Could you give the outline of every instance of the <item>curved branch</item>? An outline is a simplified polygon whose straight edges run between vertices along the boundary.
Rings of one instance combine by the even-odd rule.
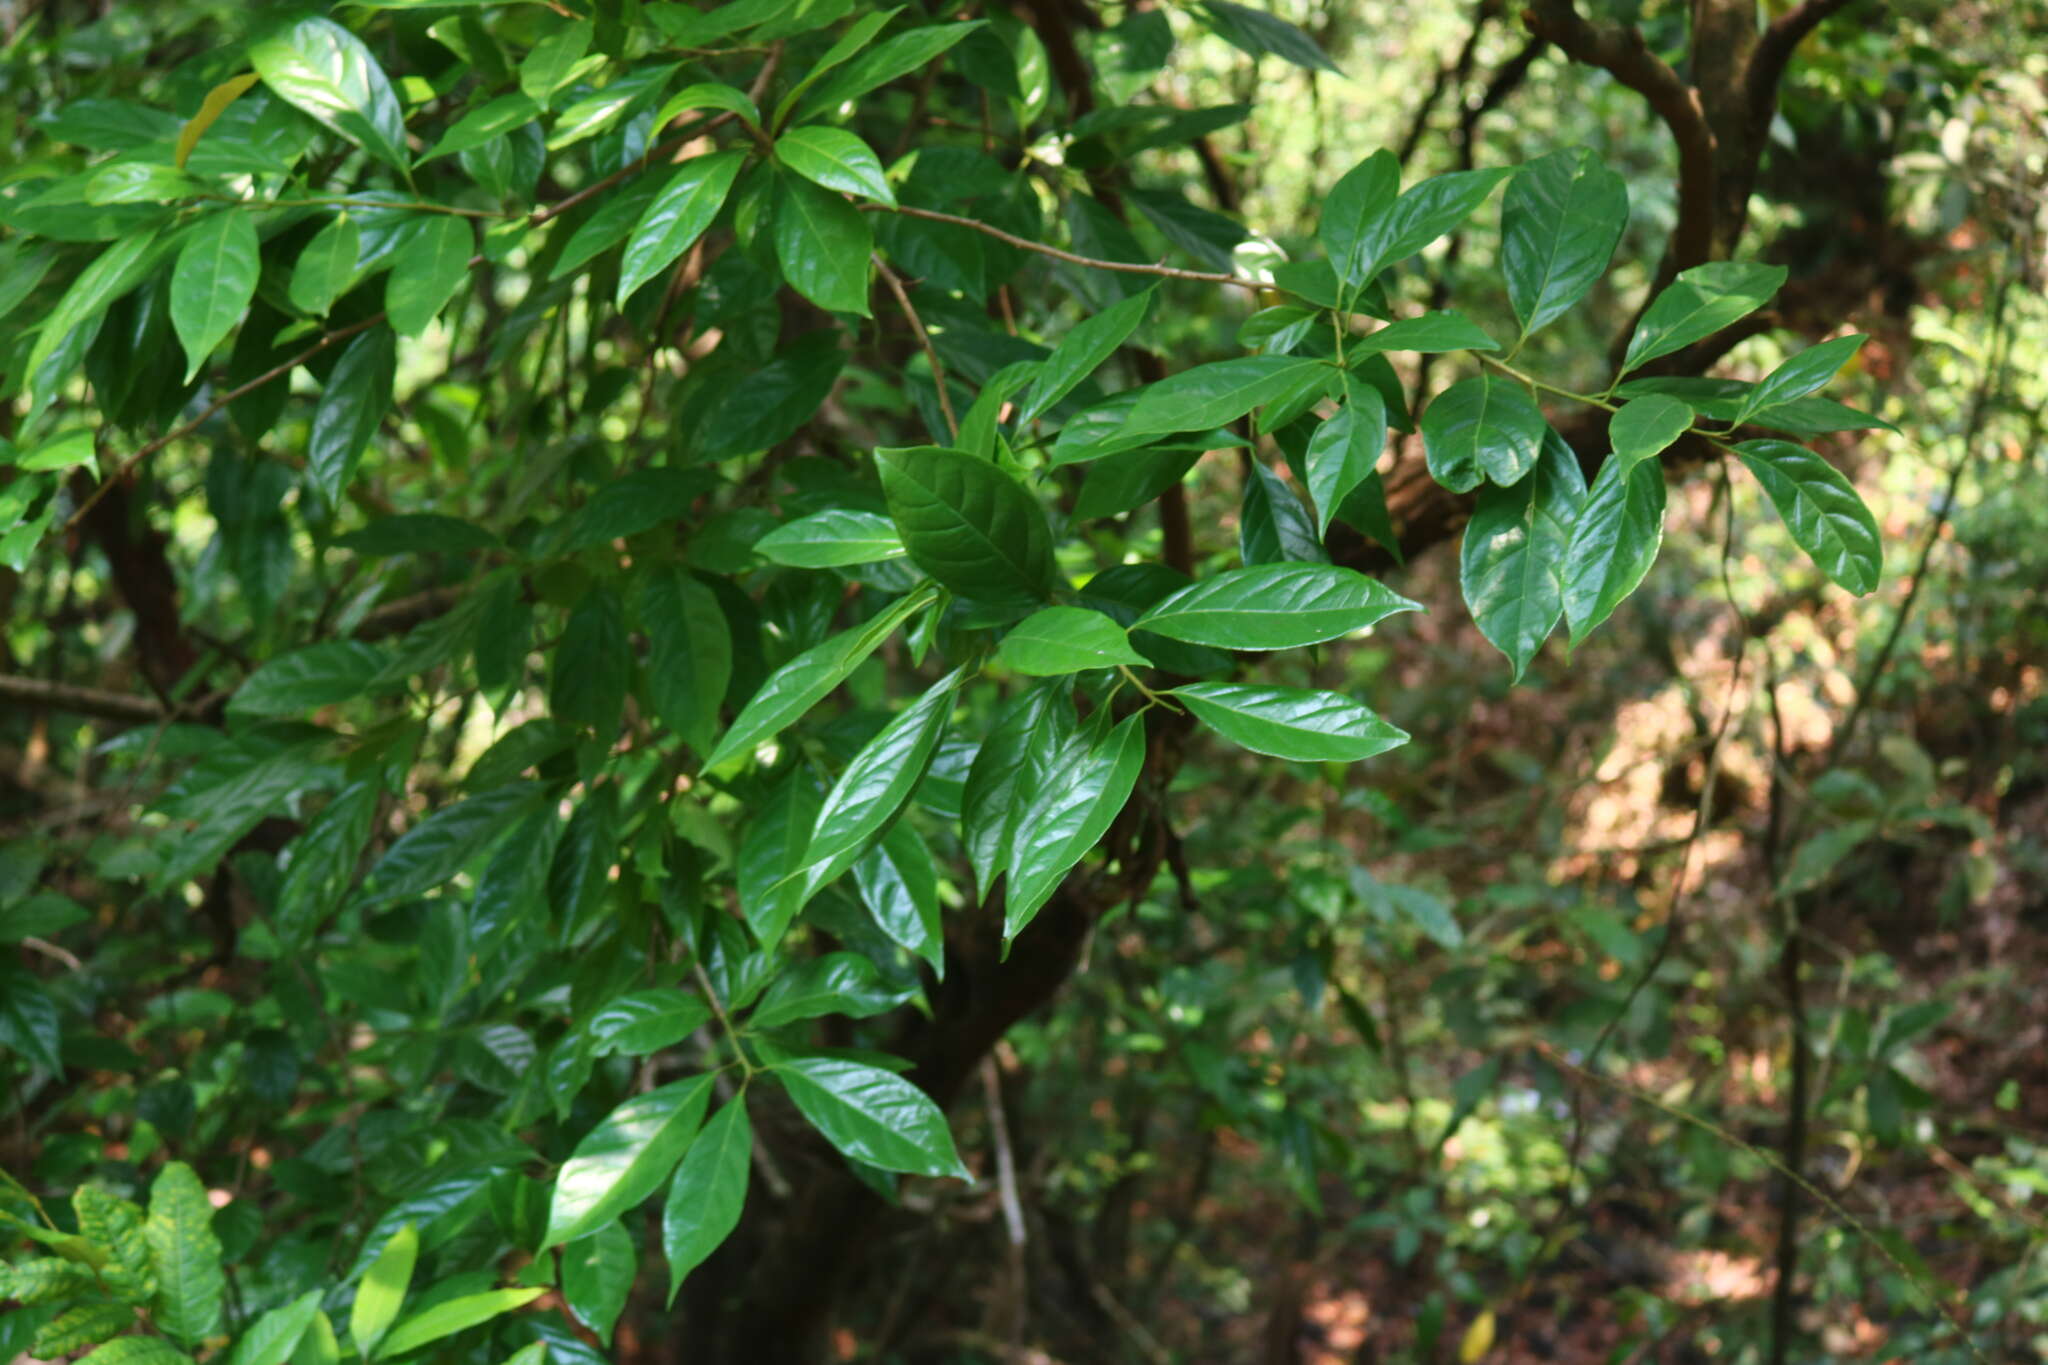
[[[1778,88],[1790,58],[1799,43],[1829,17],[1848,6],[1854,0],[1804,0],[1801,4],[1772,22],[1761,37],[1751,57],[1745,76],[1745,94],[1752,123],[1756,126],[1767,126],[1775,109]]]

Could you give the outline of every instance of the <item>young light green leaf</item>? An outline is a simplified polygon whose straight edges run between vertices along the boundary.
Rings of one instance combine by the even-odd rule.
[[[1348,340],[1345,347],[1346,357],[1354,361],[1363,355],[1396,351],[1423,353],[1441,353],[1460,350],[1497,351],[1500,346],[1472,321],[1454,310],[1439,310],[1391,323],[1363,337]]]
[[[330,372],[315,408],[306,451],[310,480],[330,506],[337,506],[362,454],[376,432],[391,402],[396,360],[394,333],[381,325],[365,331],[350,342]]]
[[[1327,564],[1284,563],[1228,571],[1179,590],[1157,603],[1132,625],[1183,642],[1240,650],[1273,650],[1308,646],[1370,627],[1391,614],[1422,608],[1376,581],[1349,569]]]
[[[868,275],[874,239],[868,218],[837,194],[796,178],[778,175],[772,236],[776,257],[788,285],[823,309],[869,316]]]
[[[1020,408],[1016,419],[1020,424],[1029,423],[1049,411],[1102,365],[1145,319],[1157,291],[1149,289],[1125,299],[1070,329],[1042,366],[1034,386]]]
[[[1198,366],[1142,389],[1121,431],[1125,435],[1197,431],[1234,421],[1260,405],[1293,393],[1330,369],[1323,361],[1279,355],[1253,355]]]
[[[1044,608],[1017,624],[1002,640],[996,660],[1015,672],[1029,676],[1054,676],[1121,665],[1148,667],[1150,663],[1133,649],[1123,628],[1101,612],[1065,605]]]
[[[1035,756],[1058,753],[1073,725],[1073,708],[1063,685],[1041,683],[1017,695],[1006,705],[976,755],[963,790],[962,835],[975,876],[980,899],[988,899],[997,877],[1007,870],[1016,822],[1035,794]]]
[[[684,1156],[668,1189],[663,1216],[663,1251],[670,1265],[670,1304],[686,1276],[707,1258],[737,1226],[746,1200],[754,1139],[742,1096],[735,1096],[712,1116]]]
[[[617,300],[621,304],[645,283],[661,273],[699,239],[716,218],[744,161],[744,154],[734,151],[696,157],[685,163],[654,196],[632,230],[621,260]]]
[[[186,233],[170,282],[171,321],[189,360],[185,377],[189,382],[223,338],[240,321],[253,298],[260,270],[260,244],[252,214],[231,206],[203,219]]]
[[[308,314],[322,317],[354,278],[360,249],[360,230],[355,219],[345,209],[317,233],[301,251],[296,261],[287,292],[293,306]]]
[[[1196,716],[1228,739],[1253,752],[1300,762],[1354,762],[1403,745],[1410,736],[1363,706],[1335,692],[1291,688],[1200,682],[1176,687],[1171,694],[1186,702]]]
[[[1810,347],[1788,358],[1748,392],[1735,419],[1738,425],[1760,410],[1792,402],[1823,388],[1857,353],[1868,338],[1860,333],[1832,339]]]
[[[1535,474],[1510,488],[1483,486],[1464,534],[1461,552],[1461,583],[1464,597],[1482,634],[1508,658],[1517,682],[1563,613],[1565,565],[1574,525],[1588,492],[1574,452],[1554,431],[1547,431]]]
[[[838,1014],[854,1018],[870,1017],[900,1005],[915,993],[909,989],[892,987],[883,980],[873,962],[859,954],[840,952],[810,958],[784,971],[768,988],[750,1018],[749,1027],[766,1029],[827,1014]]]
[[[1602,622],[1639,585],[1661,549],[1666,493],[1663,468],[1657,462],[1644,462],[1625,468],[1621,461],[1610,459],[1602,466],[1579,513],[1565,561],[1564,608],[1570,628],[1570,642],[1574,646]]]
[[[1044,772],[1043,781],[1016,822],[1005,899],[1004,942],[1021,932],[1051,897],[1068,871],[1098,844],[1130,796],[1143,765],[1146,745],[1143,714],[1132,714],[1096,743],[1083,732],[1068,740]]]
[[[1690,428],[1696,415],[1688,405],[1669,396],[1653,395],[1628,401],[1610,418],[1610,439],[1614,458],[1628,467],[1659,455]]]
[[[893,206],[896,201],[877,155],[860,137],[843,129],[819,125],[811,125],[787,130],[778,137],[773,147],[776,160],[802,177],[829,190],[842,191]]]
[[[418,1253],[418,1234],[414,1225],[409,1222],[401,1225],[385,1244],[366,1272],[358,1287],[351,1311],[350,1334],[358,1352],[365,1360],[370,1359],[400,1311],[407,1296]]]
[[[1674,352],[1713,334],[1764,305],[1782,284],[1787,274],[1786,267],[1717,260],[1684,271],[1653,300],[1637,324],[1620,369],[1623,375],[1658,357]]]
[[[906,1080],[880,1068],[836,1058],[798,1057],[776,1063],[771,1072],[783,1085],[800,1112],[841,1154],[884,1170],[939,1177],[972,1178],[959,1159],[942,1113],[930,1099]]]
[[[1037,502],[1014,477],[991,462],[939,446],[877,450],[876,461],[889,510],[912,561],[935,580],[965,598],[1004,604],[1022,604],[1043,600],[1053,584],[1054,572],[1049,528]]]
[[[632,1098],[617,1107],[581,1140],[557,1177],[542,1249],[579,1239],[639,1204],[666,1179],[694,1137],[708,1101],[714,1076],[708,1073],[672,1083]]]
[[[1627,183],[1586,148],[1568,148],[1524,164],[1515,173],[1503,199],[1501,265],[1509,297],[1524,338],[1559,317],[1585,296],[1606,268],[1629,218]]]
[[[907,552],[893,522],[879,514],[840,507],[797,518],[759,538],[753,546],[756,552],[777,563],[806,568],[830,568],[872,563],[903,557]]]
[[[712,591],[679,565],[654,567],[641,581],[636,606],[638,619],[650,642],[645,671],[649,698],[657,715],[701,756],[711,750],[719,710],[732,674],[731,628]]]
[[[409,163],[401,108],[388,80],[366,46],[354,34],[329,19],[307,16],[282,22],[256,38],[248,47],[248,58],[267,86],[278,96],[397,171],[405,171]]]
[[[226,1284],[221,1264],[222,1247],[212,1228],[213,1209],[204,1186],[190,1165],[174,1161],[165,1166],[153,1183],[143,1231],[157,1287],[151,1302],[152,1321],[163,1334],[190,1348],[219,1330]]]
[[[380,1359],[399,1356],[486,1322],[525,1305],[547,1292],[544,1287],[493,1290],[443,1301],[398,1325],[382,1342],[377,1354]]]
[[[563,1296],[575,1317],[607,1347],[611,1345],[613,1328],[626,1303],[638,1268],[633,1237],[621,1223],[613,1222],[563,1247],[560,1254]]]
[[[1517,382],[1490,372],[1460,381],[1434,399],[1419,421],[1429,470],[1437,482],[1453,492],[1468,492],[1486,479],[1504,487],[1518,483],[1535,465],[1547,426],[1541,411]]]
[[[475,242],[468,220],[450,215],[431,215],[394,258],[384,297],[390,325],[400,336],[419,336],[466,279]]]
[[[595,27],[587,20],[574,20],[561,26],[538,42],[519,65],[518,78],[522,92],[544,110],[556,92],[572,81],[589,48]]]
[[[320,1310],[321,1290],[315,1289],[306,1292],[291,1302],[267,1312],[242,1334],[228,1358],[228,1365],[281,1365],[292,1356],[294,1349]]]
[[[1317,510],[1317,534],[1326,537],[1328,526],[1351,493],[1372,475],[1387,439],[1386,404],[1377,390],[1346,372],[1344,379],[1344,406],[1318,426],[1309,441],[1305,459],[1305,481]]]
[[[1876,521],[1845,476],[1813,451],[1786,441],[1768,439],[1743,442],[1735,447],[1738,456],[1763,487],[1793,537],[1830,579],[1859,596],[1874,590],[1882,574],[1882,548]]]
[[[925,772],[953,707],[954,694],[965,675],[963,667],[932,685],[918,700],[889,721],[848,763],[821,806],[804,859],[813,890],[831,878],[826,869],[847,867],[860,848],[897,814]]]

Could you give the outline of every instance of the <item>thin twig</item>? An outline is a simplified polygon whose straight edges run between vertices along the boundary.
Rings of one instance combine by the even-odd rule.
[[[979,232],[1017,248],[1088,268],[1239,287],[1255,293],[1263,287],[1259,282],[1241,276],[1189,270],[1158,264],[1123,262],[1088,257],[1015,235],[973,218],[899,204],[891,205],[869,203],[859,206],[865,211],[883,211],[958,226]]]
[[[930,366],[937,391],[939,405],[950,436],[957,441],[959,426],[949,397],[945,372],[929,334],[910,299],[900,278],[885,264],[880,255],[871,253],[871,258],[881,278],[889,289],[914,332]]]

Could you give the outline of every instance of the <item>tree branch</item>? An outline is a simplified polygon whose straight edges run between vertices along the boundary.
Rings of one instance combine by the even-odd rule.
[[[59,711],[101,719],[145,723],[162,721],[170,714],[162,704],[150,697],[129,693],[116,692],[21,676],[0,674],[0,700],[35,710]]]
[[[1759,41],[1748,66],[1745,78],[1745,92],[1752,125],[1758,128],[1767,127],[1775,109],[1778,88],[1791,56],[1799,43],[1829,17],[1848,6],[1854,0],[1805,0],[1770,24]]]

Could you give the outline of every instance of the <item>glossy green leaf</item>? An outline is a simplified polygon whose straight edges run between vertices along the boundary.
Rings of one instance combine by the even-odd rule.
[[[1876,521],[1845,476],[1814,451],[1783,440],[1746,441],[1734,447],[1740,460],[1763,487],[1793,537],[1830,579],[1859,596],[1875,589],[1882,574],[1882,548]]]
[[[664,127],[681,114],[702,109],[712,109],[738,114],[750,127],[760,127],[761,115],[753,100],[742,91],[732,86],[716,83],[697,83],[688,86],[666,100],[654,120],[656,128]]]
[[[1579,513],[1565,563],[1564,607],[1574,646],[1602,622],[1638,586],[1655,559],[1661,546],[1666,495],[1663,467],[1654,461],[1627,467],[1612,458],[1603,464]]]
[[[384,1244],[359,1283],[351,1310],[350,1333],[357,1350],[365,1359],[371,1358],[401,1310],[408,1293],[418,1253],[418,1233],[413,1223],[403,1223]]]
[[[1015,823],[1005,900],[1004,938],[1007,943],[1025,928],[1056,891],[1066,874],[1100,841],[1129,798],[1143,764],[1146,745],[1143,715],[1134,713],[1098,741],[1081,732],[1066,741],[1043,771],[1043,779]]]
[[[1585,296],[1606,269],[1629,218],[1627,183],[1586,148],[1570,148],[1530,161],[1516,170],[1503,199],[1501,261],[1507,292],[1524,338],[1566,312]]]
[[[1200,458],[1200,452],[1167,448],[1130,450],[1103,459],[1091,467],[1075,500],[1073,518],[1078,521],[1114,516],[1136,509],[1182,481]]]
[[[1624,375],[1652,359],[1675,352],[1718,331],[1761,307],[1782,286],[1787,274],[1786,267],[1719,260],[1685,270],[1652,301],[1635,327],[1620,370]]]
[[[930,963],[936,976],[943,977],[944,951],[936,867],[929,849],[910,822],[898,821],[853,864],[852,872],[859,895],[877,925],[890,940]]]
[[[354,217],[344,210],[318,232],[299,253],[288,287],[288,296],[293,306],[314,316],[323,316],[354,278],[360,250],[360,230]]]
[[[252,213],[230,207],[201,220],[186,235],[170,280],[171,320],[187,356],[186,380],[190,381],[228,332],[240,321],[253,298],[260,270],[260,244]]]
[[[1362,355],[1395,351],[1423,353],[1441,353],[1462,350],[1495,351],[1501,348],[1484,330],[1460,313],[1441,309],[1391,323],[1363,337],[1348,339],[1344,345],[1347,359],[1355,360]]]
[[[771,1028],[832,1013],[861,1019],[892,1009],[909,999],[913,991],[889,986],[869,959],[853,953],[838,952],[807,959],[784,970],[768,988],[750,1018],[750,1027]]]
[[[567,106],[558,115],[548,133],[546,147],[552,152],[607,132],[631,114],[643,110],[657,98],[679,68],[680,63],[659,63],[637,66]]]
[[[1517,483],[1534,467],[1547,425],[1541,411],[1517,382],[1488,372],[1457,383],[1436,397],[1419,421],[1429,469],[1439,483],[1454,492],[1468,492],[1487,479],[1503,487]]]
[[[315,408],[306,451],[310,481],[331,506],[338,506],[362,454],[371,441],[391,404],[396,361],[394,334],[386,327],[372,327],[350,341],[328,376]]]
[[[1003,637],[996,660],[1015,672],[1029,676],[1053,676],[1121,665],[1147,667],[1150,663],[1131,647],[1125,630],[1101,612],[1071,606],[1055,606],[1042,609],[1016,625]]]
[[[684,1156],[669,1187],[663,1215],[662,1242],[670,1273],[669,1303],[688,1274],[722,1244],[739,1222],[747,1194],[754,1138],[742,1097],[735,1096],[712,1116]]]
[[[720,706],[730,682],[733,652],[730,626],[711,589],[677,565],[656,566],[641,581],[636,613],[649,642],[645,671],[649,698],[658,717],[700,755],[711,752]]]
[[[875,44],[810,92],[795,108],[798,116],[805,119],[837,108],[889,82],[921,70],[982,27],[984,21],[949,22],[910,29]]]
[[[889,205],[896,202],[878,157],[860,137],[843,129],[820,125],[811,125],[787,130],[777,138],[773,148],[776,160],[798,175],[828,190],[841,191]]]
[[[566,724],[586,727],[607,744],[618,733],[631,671],[631,655],[622,606],[616,594],[603,586],[588,592],[570,612],[557,648],[550,656],[549,712]]]
[[[1350,762],[1370,757],[1404,744],[1410,736],[1365,707],[1337,693],[1293,688],[1202,682],[1176,687],[1171,694],[1185,702],[1196,717],[1236,744],[1257,753],[1301,762]]]
[[[1326,536],[1330,522],[1358,487],[1372,476],[1387,439],[1386,405],[1378,391],[1347,373],[1344,377],[1344,403],[1336,413],[1322,422],[1310,438],[1305,459],[1305,482],[1317,510],[1317,535]]]
[[[178,1350],[163,1338],[130,1334],[113,1338],[88,1354],[78,1358],[78,1365],[192,1365],[192,1357]]]
[[[385,293],[387,314],[392,328],[402,336],[417,336],[425,329],[466,279],[475,242],[468,220],[450,215],[431,215],[394,258]]]
[[[851,760],[823,801],[805,857],[814,887],[828,879],[823,870],[845,855],[853,855],[899,812],[924,774],[954,705],[954,694],[965,675],[963,670],[956,670],[928,688],[918,700],[891,719]]]
[[[271,1310],[258,1319],[239,1337],[226,1365],[284,1365],[320,1310],[321,1290],[308,1291],[287,1304]]]
[[[1262,461],[1253,461],[1250,476],[1244,483],[1239,519],[1239,555],[1246,565],[1294,562],[1328,562],[1328,554],[1322,547],[1312,515],[1286,483]]]
[[[851,508],[832,508],[785,523],[755,542],[755,551],[774,562],[803,568],[831,568],[871,563],[903,557],[907,552],[893,522],[884,516]]]
[[[1201,430],[1233,421],[1261,405],[1296,391],[1330,371],[1322,361],[1278,355],[1255,355],[1201,365],[1142,389],[1121,431],[1128,436]]]
[[[779,176],[775,185],[776,200],[772,233],[776,257],[788,285],[823,309],[868,316],[868,275],[874,240],[868,218],[837,194],[793,177]]]
[[[32,387],[32,401],[39,409],[54,396],[55,387],[69,373],[69,364],[59,373],[50,373],[48,363],[63,348],[73,344],[74,333],[97,320],[110,306],[144,280],[155,267],[168,243],[151,228],[126,235],[111,244],[82,270],[41,323],[36,340],[20,373]],[[70,365],[78,363],[74,353]]]
[[[513,92],[498,96],[470,110],[457,120],[431,149],[418,159],[421,165],[444,156],[455,155],[481,146],[506,133],[535,121],[542,112],[541,106],[523,92]]]
[[[1033,388],[1018,410],[1016,421],[1026,424],[1045,414],[1082,383],[1112,355],[1145,320],[1157,291],[1148,290],[1126,298],[1070,329],[1043,364]]]
[[[773,122],[778,128],[784,124],[800,98],[823,77],[860,53],[903,7],[892,6],[862,15],[847,27],[827,50],[809,63],[806,71],[785,94],[774,111]]]
[[[677,1081],[629,1099],[600,1121],[577,1145],[557,1177],[542,1249],[577,1240],[636,1206],[664,1182],[696,1134],[712,1089],[713,1074],[704,1074]]]
[[[1566,559],[1576,520],[1588,493],[1575,454],[1554,431],[1547,434],[1535,474],[1510,488],[1487,485],[1480,490],[1470,522],[1465,527],[1461,552],[1461,587],[1474,621],[1486,639],[1507,656],[1517,682],[1563,613]]]
[[[1216,575],[1171,594],[1142,615],[1133,627],[1185,642],[1239,650],[1272,650],[1303,647],[1365,629],[1397,612],[1422,608],[1356,571],[1332,565],[1289,563],[1249,567]]]
[[[651,200],[633,228],[621,260],[617,300],[621,304],[648,281],[663,272],[703,235],[716,219],[745,160],[740,152],[723,152],[693,158],[676,171]]]
[[[494,1290],[443,1301],[398,1325],[383,1340],[377,1354],[380,1360],[400,1356],[520,1308],[547,1292],[546,1288],[516,1288]]]
[[[1345,281],[1355,288],[1366,285],[1385,267],[1404,259],[1461,225],[1496,186],[1511,173],[1507,168],[1450,172],[1422,181],[1406,190],[1390,206],[1382,207],[1384,199],[1376,196],[1369,211],[1348,240],[1343,256],[1333,254],[1332,261]],[[1382,171],[1372,174],[1375,190],[1383,176]]]
[[[1337,276],[1355,286],[1363,284],[1370,275],[1369,265],[1375,251],[1374,226],[1386,220],[1399,197],[1400,164],[1393,152],[1382,148],[1363,160],[1337,181],[1324,201],[1317,233]],[[1334,299],[1324,305],[1335,306]]]
[[[223,1249],[212,1227],[213,1209],[205,1188],[190,1165],[172,1161],[153,1180],[143,1231],[157,1288],[150,1304],[152,1321],[163,1334],[186,1346],[195,1346],[220,1328],[226,1284],[221,1262]]]
[[[1693,410],[1681,401],[1665,396],[1654,395],[1628,401],[1610,418],[1610,439],[1614,459],[1622,462],[1625,468],[1659,455],[1688,430],[1696,418]]]
[[[1342,74],[1338,67],[1307,33],[1268,11],[1236,3],[1232,0],[1201,0],[1199,11],[1208,19],[1216,34],[1241,50],[1254,56],[1273,55],[1306,70]]]
[[[402,111],[388,80],[367,47],[354,34],[328,19],[307,15],[278,24],[248,44],[248,59],[273,93],[401,173],[409,164]]]
[[[645,1056],[674,1046],[711,1020],[712,1011],[700,996],[671,986],[628,992],[609,1001],[584,1024],[583,1031],[594,1057],[612,1055]]]
[[[809,884],[806,855],[822,801],[811,773],[801,765],[793,766],[762,800],[754,802],[739,851],[736,877],[739,906],[756,939],[771,949],[777,946],[814,888]]]
[[[593,1332],[605,1347],[611,1346],[613,1327],[625,1306],[638,1268],[633,1236],[617,1221],[564,1246],[560,1253],[563,1296],[576,1319]]]
[[[1064,687],[1043,683],[1023,691],[1009,701],[979,748],[963,790],[962,833],[981,899],[990,896],[997,877],[1007,870],[1016,822],[1034,794],[1034,756],[1058,752],[1073,726],[1073,710]]]
[[[1861,334],[1852,334],[1820,343],[1789,357],[1749,391],[1735,420],[1738,424],[1760,410],[1772,408],[1803,398],[1828,384],[1857,353],[1868,338]]]
[[[706,768],[714,768],[765,743],[808,710],[848,676],[899,625],[912,614],[931,603],[933,592],[927,587],[904,597],[871,621],[844,631],[794,658],[770,676],[748,702],[706,761]]]
[[[1011,605],[1043,600],[1054,580],[1050,533],[1038,502],[1014,477],[991,462],[939,446],[877,450],[876,462],[890,513],[912,561],[936,581],[963,597]]]
[[[539,784],[514,782],[438,808],[389,846],[365,880],[363,895],[366,902],[385,902],[417,896],[445,884],[503,836],[507,824],[541,801]]]
[[[366,696],[371,681],[381,672],[388,659],[382,648],[356,641],[328,641],[276,656],[257,669],[231,698],[228,709],[241,714],[272,716],[293,714]]]
[[[777,1063],[772,1070],[802,1114],[842,1155],[878,1168],[910,1174],[972,1179],[959,1159],[943,1115],[931,1100],[910,1083],[887,1071],[857,1062],[823,1057],[797,1057]]]
[[[528,98],[543,108],[548,107],[554,94],[572,81],[589,48],[595,27],[588,21],[574,20],[558,27],[538,42],[520,64],[518,74],[519,87]]]

